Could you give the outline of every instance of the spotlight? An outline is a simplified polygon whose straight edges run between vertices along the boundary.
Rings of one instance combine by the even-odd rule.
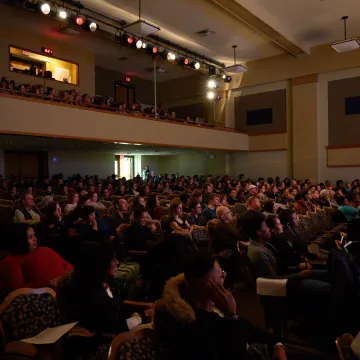
[[[64,20],[67,18],[67,13],[66,11],[62,9],[62,10],[59,11],[59,17]]]
[[[84,18],[80,17],[82,16],[78,16],[75,18],[75,22],[78,23],[76,24],[80,26],[84,24]]]
[[[189,64],[189,59],[187,58],[179,58],[179,65],[186,66],[190,65]]]
[[[95,22],[91,22],[89,26],[89,28],[91,32],[95,32],[98,28],[98,26]]]
[[[128,44],[132,44],[133,42],[133,38],[129,36],[127,39]]]
[[[142,42],[142,48],[145,49],[147,48],[147,44],[144,42]]]
[[[230,76],[225,76],[224,81],[226,83],[231,83],[232,79],[232,77]]]
[[[209,80],[208,83],[208,88],[213,89],[216,87],[216,82],[213,80]]]
[[[138,40],[136,43],[136,47],[137,49],[141,49],[143,44],[141,40]]]
[[[196,70],[200,69],[200,63],[198,62],[196,62],[194,66]]]
[[[226,74],[223,74],[222,77],[224,79],[226,79]]]
[[[215,93],[211,91],[207,93],[207,99],[212,100],[215,98]]]
[[[45,3],[41,5],[41,10],[43,14],[48,15],[50,13],[51,9],[50,5],[46,3]]]
[[[158,49],[155,45],[152,49],[152,53],[155,54],[158,52]]]
[[[176,55],[174,53],[170,52],[167,54],[167,60],[172,61],[174,61],[176,57]]]

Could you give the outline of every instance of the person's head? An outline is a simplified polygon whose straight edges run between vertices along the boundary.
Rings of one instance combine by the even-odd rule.
[[[202,194],[202,192],[198,190],[194,190],[191,194],[191,197],[201,203],[203,199]]]
[[[25,207],[29,209],[31,209],[34,205],[34,199],[32,194],[25,194],[24,197],[23,202]]]
[[[349,206],[350,204],[350,203],[347,197],[343,196],[339,196],[338,198],[337,196],[337,202],[339,205],[340,206]]]
[[[216,210],[216,215],[218,219],[222,222],[227,223],[231,222],[233,218],[232,214],[228,207],[224,206],[219,206]]]
[[[46,191],[47,193],[51,193],[52,191],[52,186],[51,185],[47,185],[46,187]]]
[[[95,219],[96,215],[95,216],[95,211],[94,207],[87,205],[83,207],[83,219],[86,221],[90,221]]]
[[[244,231],[251,239],[259,241],[268,241],[271,236],[270,231],[266,224],[265,220],[266,220],[265,216],[261,213],[257,213],[255,212],[251,211],[238,218],[241,219],[242,228]]]
[[[126,192],[125,191],[125,185],[123,184],[122,183],[119,187],[119,191],[122,193]]]
[[[179,217],[182,215],[183,209],[182,202],[178,199],[173,199],[170,204],[169,212],[171,217],[175,217],[175,216]]]
[[[307,190],[304,192],[305,200],[310,201],[312,198],[312,194],[310,190]]]
[[[102,287],[104,282],[108,281],[115,276],[119,263],[116,257],[115,249],[113,244],[109,242],[105,242],[101,243],[95,243],[83,248],[81,258],[77,267],[74,273],[74,277],[78,279],[80,285],[88,289],[92,287]]]
[[[211,194],[208,198],[208,206],[214,207],[219,206],[219,196],[216,194]]]
[[[17,254],[26,254],[31,252],[37,249],[37,240],[34,229],[28,224],[25,223],[21,224],[16,224],[14,228],[14,244],[13,252]]]
[[[237,194],[237,190],[234,188],[232,188],[229,193],[229,196],[234,199],[236,198]]]
[[[97,184],[96,185],[96,190],[99,194],[102,190],[102,185],[103,184],[99,183]]]
[[[70,200],[71,204],[77,204],[79,201],[80,196],[79,195],[77,192],[75,192],[71,195]]]
[[[94,203],[98,201],[98,194],[96,192],[92,192],[91,194],[90,192],[89,199],[90,197],[90,202]]]
[[[192,214],[197,215],[201,214],[202,210],[202,206],[201,205],[196,199],[192,199],[190,203],[190,207]]]
[[[137,190],[137,184],[134,182],[132,185],[132,190],[135,191]]]
[[[266,187],[263,185],[259,187],[259,192],[260,194],[264,194],[266,190]]]
[[[272,213],[276,213],[277,209],[277,207],[274,201],[270,200],[268,200],[264,203],[263,207],[263,211],[265,212]]]
[[[298,192],[296,188],[294,188],[291,190],[291,194],[294,198],[298,193]]]
[[[312,193],[312,199],[317,200],[319,199],[320,195],[319,196],[319,191],[318,190],[314,190]]]
[[[247,199],[246,204],[246,206],[248,210],[252,210],[259,211],[261,210],[261,204],[259,199],[255,196],[251,196]]]
[[[150,194],[150,189],[149,185],[145,185],[143,191],[145,194]]]
[[[157,195],[155,196],[150,196],[146,203],[146,209],[150,211],[151,211],[159,207],[160,207],[160,201],[158,196]]]
[[[108,188],[104,189],[103,194],[104,198],[108,198],[110,195],[110,193],[108,189],[106,189]]]
[[[141,226],[146,226],[147,220],[148,222],[149,215],[147,210],[143,207],[140,208],[134,212],[134,222],[139,224]]]
[[[179,195],[181,196],[179,198],[183,205],[183,206],[188,207],[189,207],[189,206],[191,199],[191,195],[189,193],[185,193],[185,192]]]
[[[33,194],[33,190],[32,186],[28,186],[27,191],[28,194]]]
[[[272,233],[276,234],[277,235],[281,235],[283,232],[283,226],[278,216],[273,215],[269,215],[266,220],[266,224]]]
[[[128,210],[128,204],[126,200],[124,199],[119,199],[114,201],[115,205],[115,208],[117,211],[124,212]]]
[[[211,292],[209,291],[209,287],[208,283],[211,279],[216,285],[223,286],[225,278],[225,273],[219,264],[215,259],[210,252],[204,251],[200,251],[193,253],[186,259],[184,267],[184,277],[191,293],[193,291],[195,292],[209,298],[209,301],[211,301]]]
[[[50,216],[55,215],[57,217],[61,216],[62,210],[61,212],[61,208],[58,202],[55,202],[53,201],[49,203],[47,207],[48,212],[47,212],[49,217]]]
[[[217,181],[216,188],[218,190],[222,190],[223,186],[221,181],[219,181],[218,183]]]
[[[295,211],[287,209],[288,210],[284,210],[279,214],[279,218],[282,224],[285,228],[289,228],[293,229],[298,227],[298,221],[297,216]]]
[[[17,187],[15,186],[11,186],[10,189],[10,194],[15,195],[17,194]]]
[[[219,197],[219,205],[226,206],[227,200],[227,196],[225,194],[221,194]]]
[[[206,183],[208,184],[205,184],[204,188],[204,192],[205,194],[209,194],[211,193],[213,188],[212,184]]]

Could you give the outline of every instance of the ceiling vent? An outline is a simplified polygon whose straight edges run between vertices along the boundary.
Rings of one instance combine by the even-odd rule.
[[[68,27],[61,28],[59,31],[60,33],[71,36],[76,36],[80,35],[80,30],[72,26],[66,26]]]
[[[156,69],[157,72],[160,73],[168,73],[168,70],[164,68],[162,68],[158,66]],[[153,72],[154,70],[154,69],[152,66],[151,68],[147,68],[146,71],[149,72]]]
[[[216,33],[216,32],[209,28],[207,28],[205,29],[194,33],[200,37],[204,37],[212,35]]]

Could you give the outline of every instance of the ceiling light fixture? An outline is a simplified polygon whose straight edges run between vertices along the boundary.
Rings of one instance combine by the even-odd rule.
[[[76,16],[75,20],[76,24],[80,26],[84,24],[84,18],[80,16]]]
[[[95,22],[91,22],[89,26],[89,28],[91,32],[95,32],[98,28],[98,26]]]
[[[211,91],[207,93],[207,99],[212,100],[215,98],[215,93]]]
[[[43,14],[48,15],[50,13],[51,9],[50,5],[47,3],[45,3],[41,5],[41,10]]]
[[[216,87],[216,82],[213,80],[209,80],[208,83],[208,88],[213,89]]]
[[[67,18],[67,13],[64,9],[60,9],[62,10],[59,10],[59,17],[64,20]]]
[[[247,71],[248,69],[242,65],[236,64],[236,51],[237,45],[233,45],[232,48],[233,48],[234,58],[234,65],[227,67],[224,68],[225,71],[231,73],[243,73]]]
[[[132,44],[133,42],[133,38],[129,36],[128,36],[127,40],[128,44]]]
[[[358,49],[360,47],[360,43],[358,39],[357,38],[347,39],[347,22],[348,16],[344,16],[341,18],[344,22],[344,40],[335,42],[328,45],[333,49],[333,50],[339,53],[346,52]]]
[[[143,44],[141,40],[139,39],[136,43],[136,47],[137,49],[141,49]]]

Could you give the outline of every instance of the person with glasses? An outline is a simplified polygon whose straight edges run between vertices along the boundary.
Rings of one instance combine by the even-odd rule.
[[[225,273],[219,264],[208,251],[199,251],[190,256],[184,266],[184,273],[170,279],[164,287],[164,309],[156,330],[166,358],[175,360],[186,359],[190,360],[201,359],[217,360],[224,359],[250,359],[249,352],[254,343],[267,345],[267,348],[273,359],[286,360],[286,354],[284,346],[279,342],[277,338],[266,331],[257,327],[238,315],[236,302],[231,292],[224,288]],[[157,321],[155,312],[155,323]]]
[[[200,226],[204,226],[206,225],[206,221],[204,217],[202,215],[202,208],[201,204],[198,200],[194,199],[190,202],[190,205],[191,213],[186,219],[189,225],[191,226],[195,225]]]

